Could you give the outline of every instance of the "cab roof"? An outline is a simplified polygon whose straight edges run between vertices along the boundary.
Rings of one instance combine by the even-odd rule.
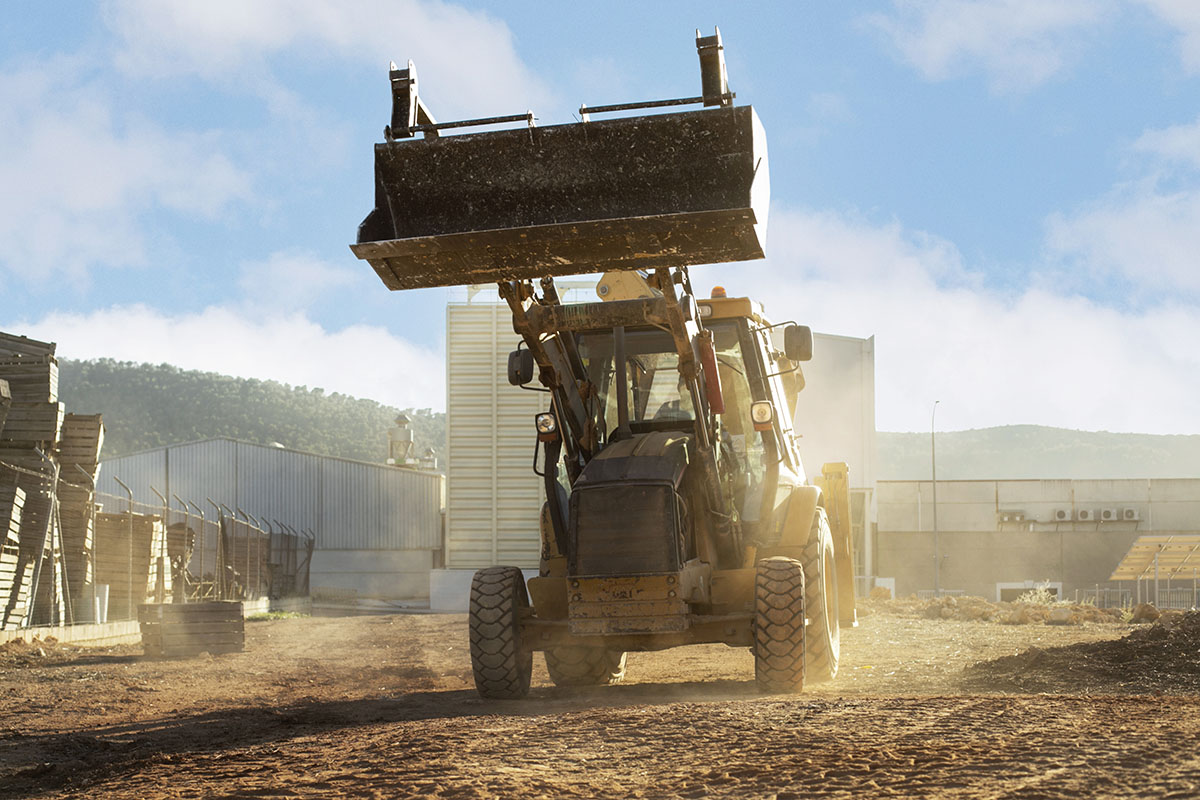
[[[746,297],[727,297],[721,298],[698,299],[696,303],[700,306],[702,318],[706,320],[713,319],[747,318],[759,325],[769,325],[761,304]]]

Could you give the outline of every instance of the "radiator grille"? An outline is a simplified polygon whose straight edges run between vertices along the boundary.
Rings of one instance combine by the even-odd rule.
[[[679,534],[676,522],[676,498],[672,487],[664,485],[618,485],[578,489],[571,495],[569,551],[572,575],[625,575],[669,572],[679,569]]]

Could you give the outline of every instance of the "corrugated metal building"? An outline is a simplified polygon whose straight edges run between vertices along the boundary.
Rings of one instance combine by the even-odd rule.
[[[421,599],[429,596],[429,571],[440,564],[442,549],[442,511],[444,504],[444,480],[442,475],[218,438],[214,438],[105,460],[97,490],[120,498],[126,495],[116,481],[118,477],[132,489],[135,501],[156,507],[162,504],[150,488],[188,500],[209,511],[208,499],[265,520],[275,520],[316,535],[310,582],[314,593],[397,599]]]
[[[501,563],[536,571],[539,557],[539,513],[544,499],[541,481],[532,471],[534,450],[533,416],[549,407],[548,393],[508,385],[506,373],[507,356],[521,341],[512,328],[511,312],[490,290],[475,301],[452,303],[447,306],[447,500],[446,569],[437,571],[431,579],[431,603],[435,608],[464,609],[471,573],[479,568]],[[797,431],[804,434],[800,447],[810,476],[819,474],[823,461],[844,461],[850,463],[860,574],[870,571],[875,449],[874,404],[874,340],[816,334],[814,361],[804,367],[808,382],[797,408]],[[589,294],[566,302],[595,300],[594,283],[564,281],[559,287]]]

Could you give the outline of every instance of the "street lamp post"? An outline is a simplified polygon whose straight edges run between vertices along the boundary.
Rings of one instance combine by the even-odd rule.
[[[939,534],[937,512],[938,508],[937,501],[936,448],[935,424],[936,420],[936,409],[941,400],[935,400],[932,411],[931,420],[931,442],[932,494],[933,551],[933,579],[935,596],[940,597],[941,592],[940,581],[940,563]]]

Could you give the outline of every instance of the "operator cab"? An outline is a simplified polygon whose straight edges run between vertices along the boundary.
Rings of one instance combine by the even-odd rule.
[[[731,479],[734,505],[742,523],[753,524],[761,515],[763,486],[767,471],[767,451],[763,433],[756,428],[750,414],[751,404],[768,396],[764,388],[753,391],[750,383],[769,379],[755,339],[760,336],[746,316],[710,319],[705,326],[712,334],[723,409],[716,414],[719,459]],[[631,436],[660,431],[694,432],[697,421],[696,404],[679,370],[679,359],[673,338],[668,332],[655,328],[627,329],[624,334],[626,398]],[[576,334],[577,349],[589,382],[596,388],[594,415],[600,449],[620,439],[618,401],[619,382],[614,364],[614,333],[610,328]]]

